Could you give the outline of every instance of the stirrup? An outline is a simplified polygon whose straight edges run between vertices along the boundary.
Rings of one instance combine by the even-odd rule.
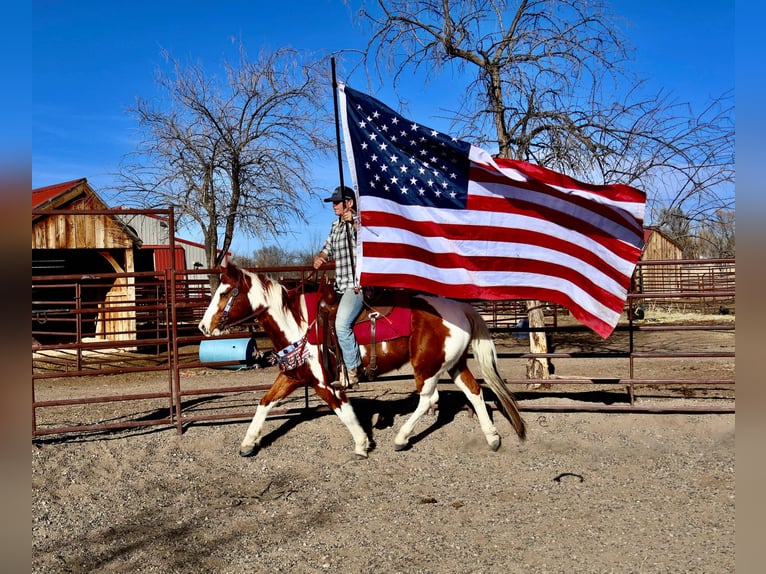
[[[334,381],[330,383],[330,386],[335,389],[352,389],[359,385],[358,368],[353,370],[355,373],[353,377],[349,376],[348,370],[344,366],[341,370],[339,379]]]

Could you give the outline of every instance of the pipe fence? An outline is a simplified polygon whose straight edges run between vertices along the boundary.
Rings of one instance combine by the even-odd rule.
[[[200,358],[204,338],[196,328],[209,301],[211,269],[182,270],[169,268],[163,271],[82,275],[40,275],[32,277],[32,383],[33,437],[156,426],[175,427],[180,434],[187,425],[202,422],[251,419],[260,396],[276,378],[277,367],[267,364],[272,345],[255,322],[245,323],[220,341],[246,338],[252,341],[252,355],[213,361]],[[574,321],[566,310],[555,305],[545,306],[545,327],[529,329],[524,301],[474,301],[493,333],[504,378],[517,396],[522,412],[571,412],[734,413],[735,261],[731,259],[696,261],[640,262],[635,289],[629,294],[622,321],[606,341]],[[271,416],[291,416],[325,408],[306,388]],[[311,278],[315,272],[309,266],[258,269],[297,283]],[[525,363],[532,358],[549,360],[553,373],[550,379],[526,379]],[[545,332],[549,342],[548,353],[529,353],[528,336],[534,330]],[[414,391],[409,373],[403,372],[379,378],[382,383]],[[378,382],[364,383],[360,392],[374,393]]]

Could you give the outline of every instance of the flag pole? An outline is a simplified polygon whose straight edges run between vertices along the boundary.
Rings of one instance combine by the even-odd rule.
[[[339,114],[338,91],[336,76],[335,57],[331,57],[331,67],[334,107],[336,142],[339,174],[339,181],[341,189],[341,198],[343,198],[343,193],[344,181],[341,150],[340,129]],[[353,253],[351,237],[351,222],[345,222],[345,229],[347,248],[352,255],[350,259],[351,263],[352,273],[355,282],[356,273],[355,257]]]

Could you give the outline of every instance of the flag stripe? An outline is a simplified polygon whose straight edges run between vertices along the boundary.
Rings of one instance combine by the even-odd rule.
[[[341,85],[340,98],[347,157],[357,192],[361,225],[357,245],[357,276],[360,284],[414,289],[448,297],[474,299],[537,299],[566,306],[576,318],[606,338],[618,322],[643,243],[644,192],[624,185],[594,185],[521,161],[492,158],[486,151],[410,121],[371,97]]]
[[[545,286],[536,285],[529,274],[517,276],[524,284],[513,287],[513,297],[508,297],[508,287],[504,285],[481,285],[474,281],[463,283],[446,283],[433,278],[438,274],[408,274],[401,271],[401,262],[397,261],[395,266],[393,262],[383,262],[376,272],[362,272],[367,284],[384,287],[414,289],[413,285],[419,285],[418,289],[430,293],[440,293],[445,296],[468,299],[504,300],[511,299],[535,299],[561,305],[569,309],[573,316],[603,337],[609,337],[621,313],[607,308],[594,299],[589,300],[585,294],[572,290],[571,285],[544,277]],[[584,296],[582,303],[579,296]]]
[[[397,265],[406,264],[409,259],[426,263],[429,267],[444,270],[451,281],[466,282],[461,276],[475,278],[484,277],[479,284],[489,286],[496,284],[506,284],[509,288],[507,293],[512,294],[511,288],[519,287],[520,277],[529,280],[529,276],[537,275],[541,278],[537,285],[543,288],[543,279],[549,277],[559,277],[592,295],[610,309],[621,311],[624,301],[612,292],[600,286],[593,280],[574,267],[569,267],[562,262],[518,257],[499,257],[490,255],[467,257],[453,253],[439,253],[412,245],[385,243],[376,243],[367,241],[363,247],[364,256],[369,260],[375,258],[401,260]],[[545,250],[529,250],[536,252]]]
[[[505,211],[509,209],[525,210],[542,218],[547,219],[565,227],[589,225],[588,234],[631,241],[642,236],[642,229],[635,218],[627,219],[624,211],[613,204],[597,203],[587,198],[535,182],[515,182],[511,185],[501,174],[491,173],[477,165],[471,169],[471,179],[468,189],[469,195],[467,208],[489,211]],[[504,202],[512,204],[505,207]]]
[[[406,245],[420,244],[435,252],[451,252],[468,256],[473,253],[490,254],[495,257],[514,256],[526,256],[533,247],[544,247],[552,252],[558,252],[561,257],[571,258],[591,267],[624,288],[629,286],[632,267],[629,258],[635,255],[635,249],[619,242],[612,250],[601,242],[575,231],[556,234],[560,229],[543,220],[510,214],[501,219],[496,214],[492,225],[482,223],[488,218],[482,213],[461,212],[462,223],[448,222],[438,218],[441,213],[426,209],[414,219],[416,209],[409,210],[406,217],[395,212],[395,206],[389,210],[365,210],[362,214],[362,244],[369,242],[381,243],[381,238],[390,243],[393,239]]]

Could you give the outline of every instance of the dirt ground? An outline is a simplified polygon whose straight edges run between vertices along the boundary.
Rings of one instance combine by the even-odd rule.
[[[412,382],[405,373],[369,384],[349,394],[351,402],[377,446],[366,460],[354,461],[351,437],[334,414],[319,412],[267,420],[264,448],[254,458],[240,458],[236,452],[248,422],[241,420],[188,423],[182,435],[167,426],[38,438],[32,443],[32,571],[37,573],[342,572],[377,573],[621,573],[734,572],[735,559],[735,414],[670,414],[544,411],[539,405],[621,404],[627,400],[625,386],[600,384],[602,379],[628,377],[626,359],[555,359],[556,377],[582,377],[583,384],[532,390],[513,383],[528,427],[528,440],[519,442],[506,419],[492,411],[504,444],[491,453],[461,393],[445,382],[437,412],[426,416],[417,427],[411,450],[394,452],[393,436],[416,405]],[[133,375],[40,380],[38,395],[47,399],[73,397],[118,384],[126,394],[150,389],[164,373],[137,373]],[[734,379],[734,359],[648,359],[636,365],[637,376],[644,378],[683,378]],[[734,387],[689,385],[666,388],[648,385],[638,392],[637,405],[734,406]],[[637,342],[639,349],[713,351],[734,350],[734,332],[706,331],[654,333]],[[236,371],[203,368],[185,373],[185,384],[204,388],[274,380],[274,367]],[[100,421],[116,420],[118,405],[73,405],[55,409],[58,420],[77,425],[96,408]],[[617,334],[605,342],[587,336],[553,341],[557,352],[623,347]],[[253,404],[254,393],[243,392],[224,399],[222,405],[199,400],[201,412]],[[525,359],[501,359],[501,371],[508,380],[524,379]],[[500,354],[522,350],[525,342],[509,339],[497,342]],[[134,418],[153,407],[132,405]]]

